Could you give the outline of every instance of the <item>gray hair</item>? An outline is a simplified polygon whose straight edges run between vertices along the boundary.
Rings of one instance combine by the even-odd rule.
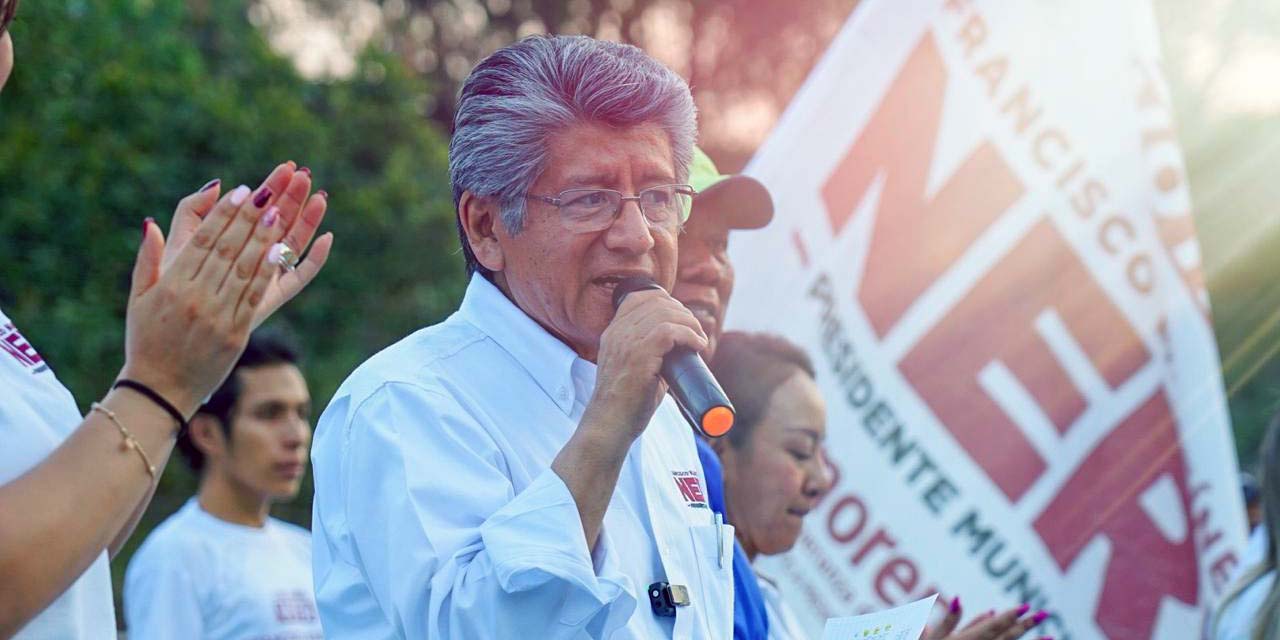
[[[657,124],[668,134],[678,181],[686,181],[696,135],[696,110],[687,84],[681,77],[634,46],[592,39],[586,36],[532,36],[492,53],[475,67],[461,87],[449,149],[449,169],[455,208],[466,190],[477,196],[497,197],[506,232],[516,235],[523,227],[526,210],[526,193],[544,170],[549,139],[557,132],[578,123],[589,122],[625,128],[647,123]],[[458,227],[468,274],[488,271],[476,261],[459,218]]]

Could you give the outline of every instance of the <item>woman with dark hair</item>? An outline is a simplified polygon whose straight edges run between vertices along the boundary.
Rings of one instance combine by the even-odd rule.
[[[749,559],[790,551],[798,539],[804,518],[831,487],[833,479],[824,458],[823,444],[826,433],[826,409],[811,359],[800,347],[775,335],[730,331],[720,336],[710,367],[737,411],[734,429],[712,443],[723,467],[726,520],[733,525],[739,542]],[[1030,614],[1026,605],[1000,613],[979,616],[963,630],[952,634],[960,620],[959,598],[948,603],[948,614],[942,624],[925,634],[927,638],[953,640],[1014,640],[1043,621],[1047,615],[1043,610]],[[784,640],[806,637],[773,580],[757,572],[767,611],[769,639]]]
[[[737,411],[734,430],[711,443],[722,463],[725,492],[726,520],[734,524],[737,537],[748,558],[787,552],[797,541],[805,517],[831,485],[832,478],[822,454],[826,430],[825,403],[814,380],[815,372],[810,358],[799,347],[777,336],[727,331],[720,338],[711,367]],[[757,574],[767,613],[770,638],[788,639],[805,637],[775,584],[768,577]]]
[[[1247,570],[1219,606],[1212,628],[1212,637],[1219,640],[1268,640],[1280,637],[1280,586],[1276,580],[1278,553],[1280,546],[1280,413],[1271,420],[1261,450],[1261,496],[1263,515],[1262,527],[1266,530],[1266,553],[1262,562]]]
[[[277,166],[257,190],[241,185],[220,198],[220,181],[214,180],[178,203],[167,242],[152,218],[145,219],[127,307],[124,365],[113,387],[82,417],[72,396],[9,319],[0,311],[0,431],[5,436],[0,452],[0,638],[116,638],[108,559],[120,549],[145,509],[180,431],[205,397],[221,383],[244,348],[251,330],[308,284],[325,262],[333,236],[320,237],[306,260],[296,266],[274,246],[306,249],[323,217],[327,202],[323,192],[310,197],[310,174],[288,163]],[[17,0],[0,0],[0,90],[10,74],[14,61],[10,26]]]
[[[729,332],[723,334],[711,366],[738,413],[734,429],[724,438],[712,442],[724,466],[727,513],[738,526],[738,535],[748,556],[779,554],[791,549],[799,535],[803,518],[830,486],[832,479],[823,458],[822,446],[826,432],[825,402],[814,380],[815,371],[809,356],[795,345],[776,335]],[[767,482],[752,482],[750,477],[765,477]]]

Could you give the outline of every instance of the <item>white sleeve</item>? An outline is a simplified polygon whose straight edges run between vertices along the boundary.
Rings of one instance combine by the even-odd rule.
[[[407,384],[387,384],[353,411],[342,466],[345,516],[371,590],[383,609],[406,637],[457,638],[538,638],[603,637],[624,624],[636,607],[630,581],[611,561],[598,567],[587,547],[575,501],[562,480],[548,468],[518,495],[513,489],[501,451],[487,434],[454,399],[442,393]],[[401,438],[401,430],[416,432],[412,438]]]
[[[128,639],[141,640],[202,637],[204,627],[197,584],[192,572],[200,570],[189,562],[189,555],[172,545],[149,539],[128,564],[124,584],[124,608]]]

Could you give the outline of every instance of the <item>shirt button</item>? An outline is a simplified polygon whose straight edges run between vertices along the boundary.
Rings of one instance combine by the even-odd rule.
[[[568,401],[570,398],[569,392],[567,388],[562,386],[558,391],[559,399],[562,401]]]

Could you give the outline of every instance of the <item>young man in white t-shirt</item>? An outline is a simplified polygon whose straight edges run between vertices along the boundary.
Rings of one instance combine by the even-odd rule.
[[[305,468],[311,434],[309,394],[292,349],[277,338],[256,334],[226,381],[192,419],[189,432],[178,443],[180,451],[201,477],[199,494],[154,530],[128,565],[124,593],[125,614],[130,640],[185,638],[217,638],[297,640],[323,637],[313,598],[310,537],[306,530],[268,516],[272,502],[296,497]]]

